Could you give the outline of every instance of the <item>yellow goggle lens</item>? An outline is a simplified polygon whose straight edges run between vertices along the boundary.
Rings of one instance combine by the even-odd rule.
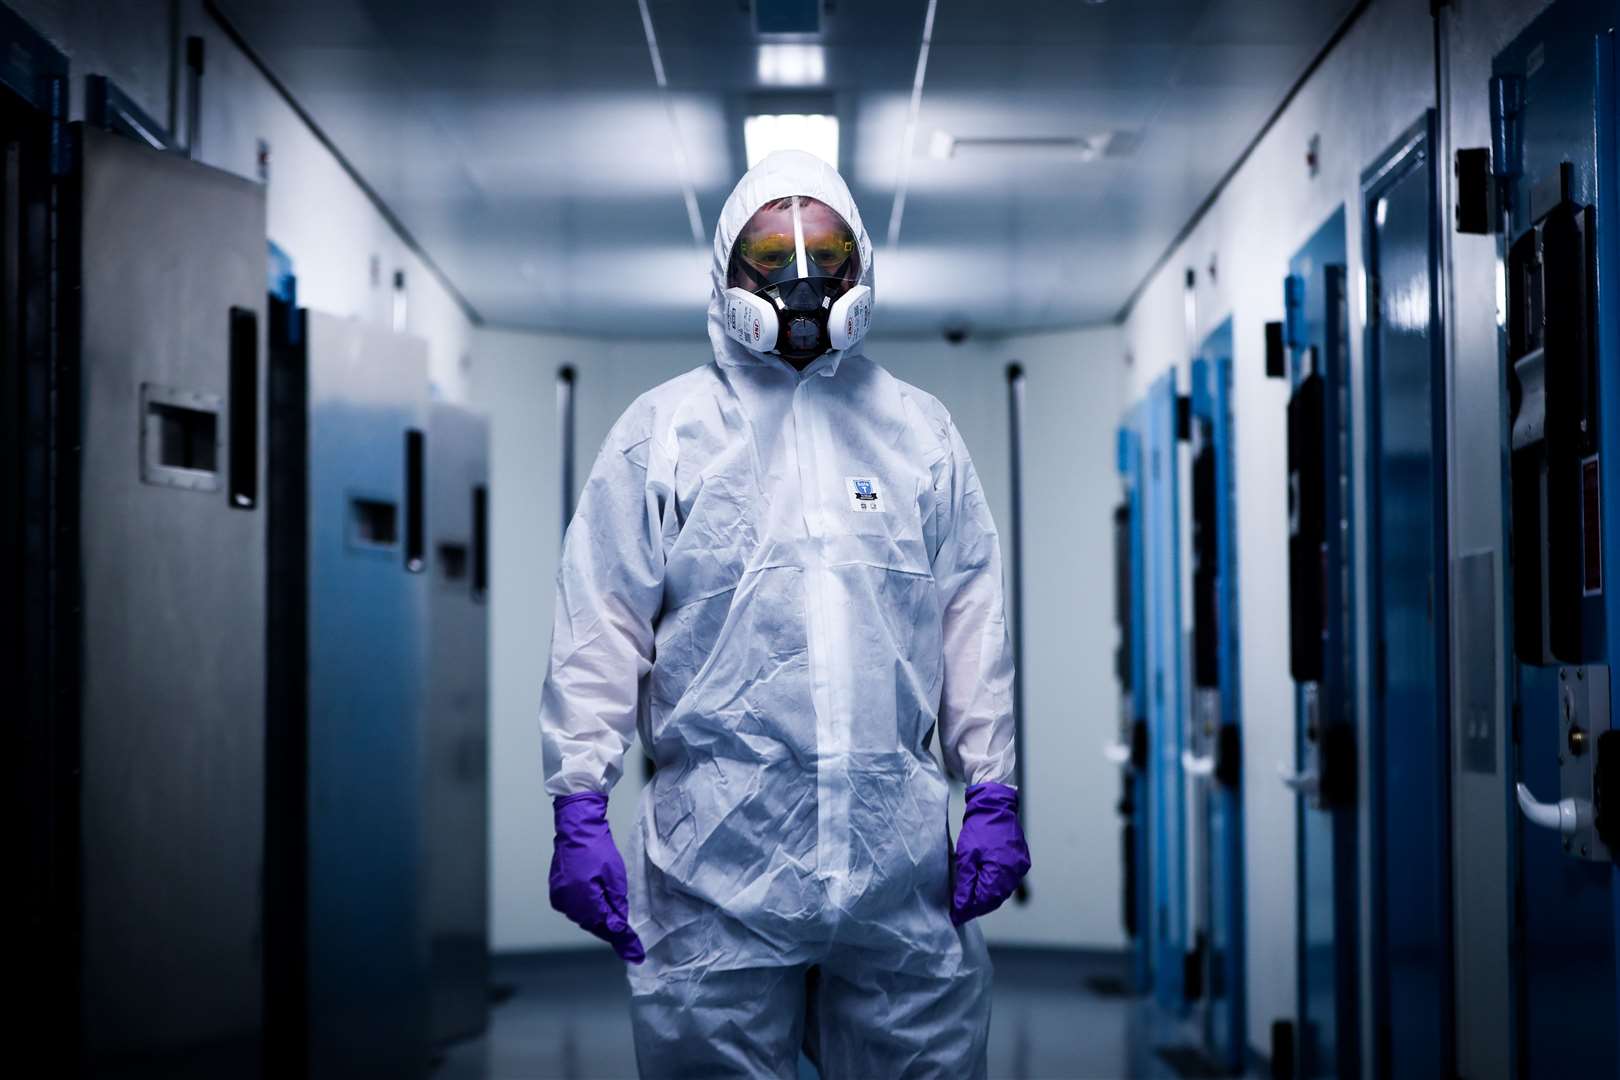
[[[806,251],[811,260],[825,269],[835,269],[847,261],[854,249],[854,239],[846,233],[840,233],[818,237],[806,237]]]
[[[772,233],[754,237],[744,236],[739,241],[739,252],[751,263],[768,270],[779,270],[791,265],[795,257],[795,245],[793,236],[779,233]]]

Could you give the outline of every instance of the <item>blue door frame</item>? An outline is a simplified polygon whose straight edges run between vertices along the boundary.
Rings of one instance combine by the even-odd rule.
[[[1234,1074],[1243,1070],[1247,1055],[1245,959],[1244,842],[1241,748],[1240,648],[1236,535],[1236,473],[1232,387],[1232,326],[1229,318],[1204,340],[1192,370],[1194,548],[1194,694],[1199,697],[1192,734],[1205,763],[1198,791],[1209,845],[1200,888],[1205,891],[1208,937],[1205,959],[1203,1034],[1210,1061]]]
[[[1353,605],[1350,405],[1345,213],[1340,206],[1290,261],[1285,288],[1285,333],[1294,398],[1290,406],[1290,454],[1305,464],[1290,476],[1291,520],[1304,526],[1291,539],[1291,630],[1296,691],[1296,784],[1299,790],[1297,843],[1299,1072],[1300,1077],[1360,1077],[1358,964],[1359,914]],[[1306,539],[1319,550],[1305,551]]]
[[[1437,271],[1438,223],[1433,165],[1433,118],[1429,114],[1402,136],[1362,178],[1364,263],[1367,270],[1366,383],[1367,418],[1368,610],[1372,659],[1368,735],[1371,929],[1369,978],[1374,1076],[1423,1078],[1452,1075],[1454,1070],[1450,778],[1444,361]]]
[[[1174,368],[1151,385],[1140,412],[1143,437],[1145,577],[1149,805],[1152,858],[1152,907],[1149,931],[1152,942],[1153,985],[1160,1005],[1178,1013],[1186,1007],[1185,966],[1188,948],[1187,935],[1186,803],[1181,761],[1186,705],[1181,597],[1178,401]]]
[[[1143,476],[1139,408],[1131,409],[1118,432],[1117,466],[1122,482],[1122,502],[1116,512],[1116,557],[1119,561],[1116,603],[1122,633],[1117,668],[1122,691],[1121,746],[1127,755],[1121,763],[1123,828],[1122,833],[1123,919],[1131,946],[1131,980],[1133,992],[1144,995],[1152,988],[1152,908],[1150,823],[1148,781],[1149,757],[1144,543],[1143,530]]]
[[[1614,178],[1620,177],[1620,64],[1620,48],[1614,27],[1615,13],[1612,6],[1591,46],[1597,88],[1594,131],[1598,158],[1609,181],[1601,186],[1599,259],[1610,268],[1620,266],[1620,197],[1615,190]],[[1600,939],[1606,939],[1611,959],[1604,992],[1598,995],[1600,1012],[1605,1004],[1609,1015],[1608,1030],[1615,1035],[1608,1048],[1610,1075],[1620,1076],[1620,852],[1610,839],[1612,860],[1606,884],[1609,898],[1608,918],[1599,931]],[[1599,361],[1601,370],[1613,373],[1620,369],[1620,300],[1613,272],[1599,277]],[[1620,535],[1620,478],[1612,466],[1602,476],[1604,563],[1616,566],[1615,551]],[[1602,425],[1602,451],[1608,462],[1620,460],[1620,378],[1599,379],[1601,413],[1611,421]],[[1609,589],[1605,598],[1603,620],[1606,640],[1620,642],[1620,591]]]
[[[1594,208],[1596,231],[1595,380],[1597,455],[1589,459],[1598,473],[1601,531],[1599,541],[1580,550],[1551,553],[1577,562],[1595,552],[1600,566],[1615,567],[1620,520],[1620,399],[1620,303],[1612,268],[1620,265],[1620,207],[1613,182],[1620,173],[1616,132],[1615,4],[1565,0],[1546,10],[1493,61],[1493,166],[1505,209],[1498,243],[1511,319],[1503,337],[1508,379],[1517,380],[1512,316],[1525,299],[1514,256],[1516,246],[1555,207]],[[1581,858],[1555,833],[1514,818],[1514,928],[1515,1060],[1519,1076],[1615,1076],[1620,1073],[1620,947],[1620,894],[1613,865]],[[1608,643],[1620,639],[1620,590],[1586,584],[1563,625],[1579,627],[1579,641],[1564,644],[1561,658],[1526,657],[1526,642],[1515,639],[1514,731],[1504,783],[1520,780],[1541,800],[1557,799],[1562,786],[1561,664],[1614,665]],[[1513,575],[1505,592],[1514,632],[1533,624],[1543,596],[1527,575]],[[1568,423],[1549,398],[1545,427]],[[1508,507],[1516,497],[1513,470],[1509,470]],[[1510,518],[1510,537],[1517,537],[1525,522]],[[1514,542],[1514,564],[1524,560]]]

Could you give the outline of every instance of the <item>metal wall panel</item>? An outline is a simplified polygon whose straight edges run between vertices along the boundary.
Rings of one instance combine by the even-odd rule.
[[[1498,731],[1495,706],[1499,676],[1499,638],[1495,596],[1499,573],[1494,549],[1466,553],[1457,559],[1451,576],[1457,615],[1453,625],[1454,654],[1460,659],[1467,658],[1454,673],[1459,701],[1454,716],[1459,726],[1457,764],[1462,771],[1489,776],[1498,775],[1497,755]]]
[[[424,805],[428,870],[425,899],[432,968],[432,1035],[437,1042],[477,1034],[486,1026],[488,1007],[488,707],[488,540],[489,430],[484,417],[452,405],[436,403],[431,408],[428,439],[429,600],[430,652],[428,663]]]
[[[1443,227],[1440,290],[1448,358],[1446,375],[1449,509],[1447,527],[1455,563],[1451,601],[1454,759],[1464,765],[1451,776],[1454,907],[1458,1074],[1478,1080],[1503,1080],[1516,1074],[1510,962],[1512,950],[1498,945],[1514,938],[1513,888],[1516,834],[1510,772],[1512,759],[1511,635],[1503,620],[1512,600],[1503,592],[1510,556],[1507,537],[1503,418],[1508,414],[1508,392],[1500,358],[1497,237],[1462,233]],[[1436,157],[1443,218],[1458,204],[1466,181],[1450,167],[1458,150],[1490,147],[1492,140],[1488,87],[1493,54],[1547,5],[1546,0],[1472,0],[1435,9],[1440,126]]]
[[[81,126],[75,132],[81,162],[67,256],[79,286],[66,323],[77,336],[81,449],[78,465],[82,605],[80,770],[82,1046],[93,1071],[110,1071],[119,1063],[171,1056],[205,1074],[243,1076],[255,1073],[261,1022],[261,881],[264,831],[265,519],[262,505],[231,505],[239,482],[259,489],[261,431],[265,202],[259,185]],[[232,372],[233,351],[250,365]]]

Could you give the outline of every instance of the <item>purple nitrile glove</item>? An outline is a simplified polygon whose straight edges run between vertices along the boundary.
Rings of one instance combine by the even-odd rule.
[[[608,942],[622,959],[638,965],[645,959],[644,948],[628,922],[626,868],[610,834],[606,816],[607,794],[591,791],[560,797],[554,801],[556,835],[549,877],[551,906],[586,930]]]
[[[1032,864],[1017,814],[1019,797],[1017,790],[993,781],[969,787],[966,792],[966,806],[955,852],[951,919],[958,926],[996,909],[1012,895]]]

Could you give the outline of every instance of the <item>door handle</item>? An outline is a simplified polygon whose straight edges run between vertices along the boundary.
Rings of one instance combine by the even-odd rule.
[[[1131,748],[1126,744],[1117,741],[1104,744],[1102,749],[1103,757],[1110,763],[1122,766],[1130,762],[1131,756]]]
[[[1593,807],[1588,800],[1569,797],[1554,803],[1544,803],[1537,800],[1524,783],[1520,782],[1515,785],[1520,809],[1529,823],[1545,828],[1554,829],[1564,836],[1571,836],[1583,829],[1590,827],[1593,821]]]
[[[258,463],[259,399],[258,352],[259,344],[257,311],[233,306],[229,312],[229,405],[228,422],[229,506],[238,509],[252,510],[258,502]]]
[[[1313,770],[1307,770],[1300,772],[1294,772],[1282,763],[1278,763],[1277,768],[1278,774],[1284,785],[1297,794],[1314,795],[1318,793],[1320,780],[1317,772]]]
[[[489,490],[487,484],[479,484],[473,488],[473,571],[472,586],[474,599],[482,603],[488,592],[489,571],[488,500]]]
[[[1210,777],[1215,771],[1215,759],[1213,755],[1196,755],[1189,750],[1183,750],[1181,757],[1182,770],[1188,775],[1197,778]]]
[[[426,569],[425,528],[425,433],[418,429],[412,428],[405,431],[405,569],[411,573],[421,573]]]

